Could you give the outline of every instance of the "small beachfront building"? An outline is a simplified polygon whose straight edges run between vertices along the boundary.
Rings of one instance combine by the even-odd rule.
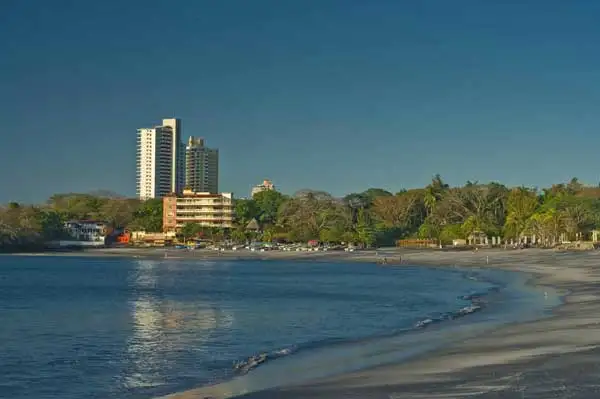
[[[261,231],[261,228],[259,222],[254,218],[246,225],[245,229],[248,231],[257,233]]]
[[[100,242],[104,243],[107,232],[108,223],[103,221],[87,220],[72,220],[64,223],[65,229],[73,239],[79,241]]]

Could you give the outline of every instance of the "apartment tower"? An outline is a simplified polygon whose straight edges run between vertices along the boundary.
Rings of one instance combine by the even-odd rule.
[[[181,120],[179,119],[172,118],[168,119],[162,119],[162,127],[168,127],[171,129],[173,137],[173,142],[177,144],[172,148],[172,157],[173,161],[172,166],[172,192],[180,194],[183,190],[185,181],[185,148],[182,142],[182,137]]]
[[[173,137],[171,129],[160,127],[138,129],[137,134],[137,177],[136,181],[137,187],[136,194],[141,200],[163,197],[171,192],[172,176],[172,159]]]
[[[137,129],[137,163],[136,194],[141,199],[160,198],[171,193],[182,193],[184,182],[184,148],[181,142],[181,121],[177,119],[163,119],[163,124],[157,127]]]
[[[217,194],[218,190],[219,166],[219,154],[218,149],[207,148],[203,138],[190,137],[185,150],[185,188],[195,192]]]

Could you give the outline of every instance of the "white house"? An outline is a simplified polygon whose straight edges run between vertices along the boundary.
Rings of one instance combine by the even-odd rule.
[[[83,241],[103,243],[107,232],[107,223],[102,221],[86,220],[74,220],[65,222],[65,228],[70,235],[77,241]]]

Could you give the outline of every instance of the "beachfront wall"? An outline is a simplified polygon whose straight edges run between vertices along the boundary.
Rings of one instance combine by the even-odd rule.
[[[176,235],[175,236],[175,232],[159,233],[154,233],[142,231],[134,231],[130,232],[130,241],[144,241],[159,240],[157,239],[163,240],[174,239]]]
[[[423,239],[405,239],[401,240],[396,240],[396,247],[424,248],[437,247],[439,243],[435,240]]]
[[[161,246],[170,243],[174,241],[176,236],[175,232],[157,233],[150,233],[143,231],[131,231],[130,234],[130,243],[140,245],[155,245]]]
[[[60,240],[58,241],[54,241],[48,244],[50,247],[71,248],[77,247],[79,248],[100,247],[104,247],[105,245],[104,241],[89,241],[67,240]]]

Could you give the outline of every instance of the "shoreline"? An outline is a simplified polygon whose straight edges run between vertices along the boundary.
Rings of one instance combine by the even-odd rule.
[[[418,323],[429,319],[427,313],[422,313],[416,323],[397,330],[377,333],[366,337],[347,340],[305,352],[301,351],[289,357],[285,356],[276,358],[275,363],[268,362],[247,374],[234,376],[209,384],[197,386],[154,397],[158,399],[167,399],[183,397],[221,399],[241,397],[249,392],[254,393],[276,388],[277,385],[289,386],[375,367],[384,364],[405,362],[409,359],[419,358],[444,345],[452,344],[457,336],[466,337],[474,336],[476,332],[482,332],[516,321],[511,310],[505,304],[519,305],[524,303],[522,297],[530,297],[534,294],[525,286],[530,276],[522,274],[498,274],[494,271],[475,269],[431,267],[437,272],[458,274],[465,280],[475,280],[488,286],[477,290],[465,290],[459,298],[475,294],[475,298],[466,299],[465,303],[446,313],[456,315],[450,319],[433,317],[432,324],[419,328]],[[543,300],[530,307],[526,306],[523,312],[518,312],[520,316],[529,319],[532,311],[541,316],[545,310]],[[482,307],[481,312],[477,311],[470,314],[460,315],[460,311],[479,303]],[[410,269],[418,269],[418,266],[406,265]],[[274,353],[281,349],[277,349],[267,353]]]
[[[529,249],[520,252],[488,251],[477,253],[445,253],[444,259],[428,253],[418,251],[406,256],[409,264],[432,266],[488,267],[528,273],[534,276],[531,285],[552,287],[564,295],[564,303],[553,309],[552,314],[546,318],[511,324],[463,342],[458,342],[443,350],[436,350],[423,357],[398,364],[383,366],[291,387],[285,387],[239,396],[244,398],[267,399],[279,397],[292,398],[345,398],[350,397],[373,398],[461,398],[474,395],[479,398],[522,397],[543,399],[557,395],[586,398],[598,396],[597,375],[600,369],[596,364],[600,353],[600,297],[595,292],[595,286],[600,280],[597,252],[567,253]],[[492,258],[489,265],[481,264],[482,253]],[[173,396],[180,399],[190,399],[196,396]]]
[[[489,331],[400,363],[381,366],[290,386],[285,386],[234,396],[247,399],[298,398],[318,398],[339,399],[351,397],[370,398],[461,398],[475,395],[479,398],[496,398],[526,393],[525,397],[544,399],[560,393],[585,398],[597,396],[600,391],[596,380],[600,367],[590,363],[590,359],[600,359],[600,296],[595,293],[595,286],[600,280],[599,252],[561,252],[531,249],[520,251],[494,249],[475,252],[400,250],[386,250],[384,255],[393,254],[402,255],[403,264],[411,266],[501,269],[530,275],[527,284],[537,287],[551,287],[562,297],[563,303],[554,308],[549,316],[528,321],[508,323],[493,331]],[[336,257],[324,256],[299,256],[305,260],[375,262],[374,254],[356,253]],[[212,399],[203,387],[169,395],[169,399]],[[287,259],[301,260],[290,255]]]
[[[485,333],[397,364],[380,366],[291,386],[286,386],[250,393],[236,397],[256,399],[287,398],[387,398],[461,398],[475,395],[479,398],[521,397],[545,399],[556,395],[586,398],[598,396],[597,375],[600,371],[600,295],[597,291],[597,285],[600,281],[600,253],[595,251],[577,252],[560,252],[534,249],[518,250],[488,249],[475,252],[459,251],[379,249],[380,255],[392,260],[402,256],[402,264],[409,266],[479,268],[499,269],[524,273],[532,276],[527,283],[533,286],[552,287],[563,299],[563,304],[554,308],[549,316],[539,319],[509,324]],[[272,259],[302,261],[345,262],[360,262],[375,263],[378,258],[374,251],[340,252],[267,252],[263,253],[233,252],[219,254],[208,251],[174,258],[193,260],[265,260]],[[94,251],[50,254],[60,256],[71,256],[160,258],[166,251],[127,250],[105,254]],[[212,399],[203,387],[169,395],[169,399]],[[402,267],[402,265],[389,264],[385,267]]]

